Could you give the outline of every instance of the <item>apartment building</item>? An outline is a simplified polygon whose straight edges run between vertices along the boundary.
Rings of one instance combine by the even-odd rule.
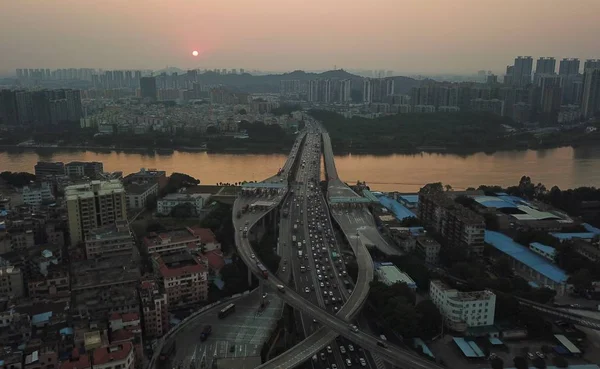
[[[438,262],[439,253],[441,248],[441,246],[438,242],[431,238],[426,236],[421,236],[416,239],[416,247],[417,251],[424,259],[427,263],[434,264]]]
[[[34,170],[37,180],[45,177],[60,176],[65,175],[65,166],[63,162],[39,162],[34,166]]]
[[[441,313],[447,326],[454,331],[463,332],[471,327],[490,326],[494,324],[495,307],[496,299],[495,294],[488,290],[472,292],[462,292],[451,288],[443,282],[439,280],[432,280],[430,283],[430,297]]]
[[[76,177],[74,178],[83,177],[87,177],[91,179],[97,179],[103,172],[103,162],[71,162],[65,165],[65,174],[70,177]]]
[[[207,267],[186,251],[183,251],[175,254],[163,255],[155,255],[153,261],[156,270],[161,277],[164,289],[167,295],[167,300],[170,306],[194,304],[206,300],[208,292],[208,276]]]
[[[103,256],[131,256],[134,252],[135,242],[127,220],[118,220],[113,224],[90,230],[85,242],[86,259],[92,259]]]
[[[32,206],[37,210],[43,203],[47,203],[55,200],[54,196],[52,192],[52,186],[47,182],[42,182],[40,185],[24,186],[22,192],[22,199],[25,204]]]
[[[481,256],[483,252],[485,229],[485,222],[483,217],[461,205],[453,200],[443,192],[426,186],[419,191],[419,209],[418,207],[419,218],[426,224],[432,227],[446,239],[449,247],[465,247],[469,253],[473,253]]]
[[[84,241],[90,230],[114,223],[119,220],[123,220],[127,218],[125,191],[122,184],[119,180],[111,180],[107,181],[94,181],[84,184],[69,186],[65,188],[65,197],[67,204],[68,215],[71,244],[75,245],[80,242]]]
[[[162,285],[153,280],[149,280],[145,281],[142,281],[139,288],[139,294],[141,302],[142,322],[142,326],[145,336],[150,337],[161,337],[169,330],[168,317],[168,306],[167,295]]]
[[[24,296],[25,289],[23,283],[23,275],[21,269],[10,264],[4,260],[0,258],[0,298],[9,297],[20,297]]]

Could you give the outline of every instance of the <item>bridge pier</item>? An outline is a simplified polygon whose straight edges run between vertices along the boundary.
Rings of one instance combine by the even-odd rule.
[[[252,274],[250,268],[248,268],[248,287],[251,288],[252,284]]]

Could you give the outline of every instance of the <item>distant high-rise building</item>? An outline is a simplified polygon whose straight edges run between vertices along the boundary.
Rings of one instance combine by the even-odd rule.
[[[110,181],[95,181],[85,184],[69,186],[65,190],[65,197],[67,205],[69,227],[71,242],[72,245],[76,245],[80,242],[84,241],[90,230],[112,224],[119,220],[127,220],[125,192],[122,183],[118,180],[112,180]]]
[[[366,103],[371,103],[373,100],[373,91],[372,80],[369,78],[364,78],[363,81],[363,102]]]
[[[297,80],[281,80],[280,83],[280,94],[285,96],[287,95],[291,95],[296,94],[300,92],[300,80],[295,79]]]
[[[600,68],[587,68],[584,72],[582,101],[582,113],[586,119],[592,117],[600,110]]]
[[[140,83],[141,97],[144,99],[157,100],[157,92],[156,77],[140,77]]]
[[[319,80],[310,80],[308,83],[308,93],[307,100],[310,102],[315,102],[319,101],[319,83],[318,85]]]
[[[535,73],[538,74],[553,74],[555,73],[556,61],[554,57],[539,57],[536,63],[536,68]]]
[[[342,103],[350,102],[352,100],[351,95],[351,80],[349,79],[345,79],[340,81],[339,82],[339,90],[338,94],[339,102]]]
[[[515,60],[513,71],[513,84],[519,86],[523,86],[527,85],[531,83],[531,79],[533,63],[533,60],[531,56],[518,56]]]
[[[540,89],[540,111],[544,113],[557,113],[560,109],[562,98],[562,94],[561,77],[553,74],[536,74],[538,77],[538,86]]]
[[[489,84],[497,84],[498,82],[498,76],[493,74],[489,74],[488,76],[487,74],[486,83]]]
[[[16,92],[11,90],[6,89],[0,91],[0,123],[11,125],[16,125],[19,123],[17,105]]]
[[[584,64],[584,71],[588,69],[600,69],[600,59],[587,59]]]
[[[564,58],[560,61],[559,68],[559,74],[562,78],[563,92],[563,104],[569,105],[570,104],[580,104],[578,97],[581,94],[576,90],[582,85],[577,81],[581,81],[581,78],[579,74],[580,64],[579,59],[573,58]]]
[[[560,61],[559,68],[559,75],[563,76],[566,75],[577,75],[579,72],[580,63],[579,59],[573,58],[564,58]]]

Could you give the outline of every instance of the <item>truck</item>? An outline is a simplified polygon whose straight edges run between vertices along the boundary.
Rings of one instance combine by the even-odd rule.
[[[303,253],[300,249],[298,252],[298,258],[302,258]]]
[[[262,263],[258,262],[256,264],[258,268],[261,272],[263,276],[264,279],[268,279],[268,271],[264,265]]]
[[[212,326],[210,325],[205,325],[202,330],[202,331],[200,335],[200,339],[202,342],[206,340],[208,338],[212,331]]]

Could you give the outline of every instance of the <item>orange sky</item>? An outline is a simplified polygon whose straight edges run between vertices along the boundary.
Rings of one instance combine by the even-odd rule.
[[[13,72],[16,67],[38,68],[84,67],[133,69],[138,68],[161,68],[165,66],[212,68],[238,68],[287,71],[297,69],[313,70],[339,68],[391,69],[401,74],[449,72],[474,72],[481,68],[500,72],[518,55],[593,58],[600,58],[600,0],[362,0],[15,0],[0,0],[0,73]],[[198,58],[191,57],[192,49],[201,52]]]

